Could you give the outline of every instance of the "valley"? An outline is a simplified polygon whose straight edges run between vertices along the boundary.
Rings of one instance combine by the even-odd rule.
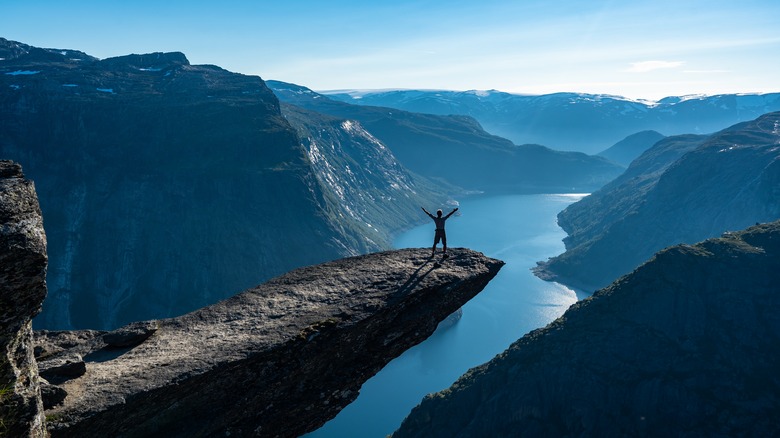
[[[306,86],[237,73],[214,65],[194,64],[180,52],[133,54],[101,59],[78,50],[43,48],[0,38],[0,160],[0,232],[3,304],[0,427],[61,436],[112,436],[129,429],[128,436],[196,436],[216,434],[331,437],[368,436],[665,435],[678,431],[693,435],[780,434],[768,420],[780,405],[772,351],[780,332],[775,322],[780,181],[780,93],[666,97],[656,102],[585,93],[557,93],[531,96],[489,91],[406,90],[316,92]],[[440,264],[427,257],[433,228],[419,208],[461,208],[447,225],[454,260]],[[460,308],[450,327],[434,332],[437,323]]]

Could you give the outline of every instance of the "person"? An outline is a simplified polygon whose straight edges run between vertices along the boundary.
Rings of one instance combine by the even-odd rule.
[[[437,209],[437,216],[434,216],[423,207],[422,210],[434,221],[436,226],[431,258],[435,256],[436,246],[441,239],[443,246],[443,258],[447,258],[447,242],[445,230],[445,223],[448,218],[458,210],[458,208],[453,209],[450,213],[445,216],[444,217],[441,209]]]

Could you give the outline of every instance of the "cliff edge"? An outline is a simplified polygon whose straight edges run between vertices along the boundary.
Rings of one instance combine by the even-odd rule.
[[[472,369],[447,390],[426,397],[412,412],[393,437],[544,436],[780,436],[780,378],[776,372],[780,363],[780,294],[780,220],[692,245],[679,245],[661,251],[642,266],[586,299],[573,305],[563,316],[544,328],[529,333],[485,365]]]
[[[29,437],[45,437],[38,371],[33,354],[33,337],[31,319],[41,311],[41,304],[46,296],[46,273],[47,261],[46,240],[38,201],[33,183],[25,178],[20,165],[3,159],[0,163],[0,436]]]
[[[504,263],[467,249],[453,249],[449,260],[437,266],[429,256],[429,249],[404,249],[348,258],[296,270],[221,302],[177,318],[135,323],[112,332],[83,331],[38,333],[42,374],[58,385],[59,400],[48,400],[47,423],[53,437],[231,436],[298,436],[319,427],[357,397],[361,385],[392,359],[429,336],[440,322],[478,293],[497,273]]]

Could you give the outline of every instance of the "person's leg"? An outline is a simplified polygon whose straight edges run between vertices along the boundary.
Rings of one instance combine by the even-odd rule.
[[[432,249],[432,257],[436,255],[435,254],[436,247],[440,239],[439,233],[437,231],[435,234],[434,241]]]
[[[447,253],[447,242],[446,235],[443,230],[441,238],[443,246],[443,252],[446,257]]]

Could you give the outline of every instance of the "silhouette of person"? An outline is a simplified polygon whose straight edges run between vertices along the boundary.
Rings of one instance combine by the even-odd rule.
[[[442,216],[443,213],[441,209],[437,210],[437,216],[434,216],[423,207],[422,210],[434,221],[436,226],[431,258],[435,256],[436,246],[441,239],[443,246],[443,258],[447,258],[447,242],[445,230],[445,223],[448,218],[458,210],[458,208],[453,209],[450,213],[445,216]]]

